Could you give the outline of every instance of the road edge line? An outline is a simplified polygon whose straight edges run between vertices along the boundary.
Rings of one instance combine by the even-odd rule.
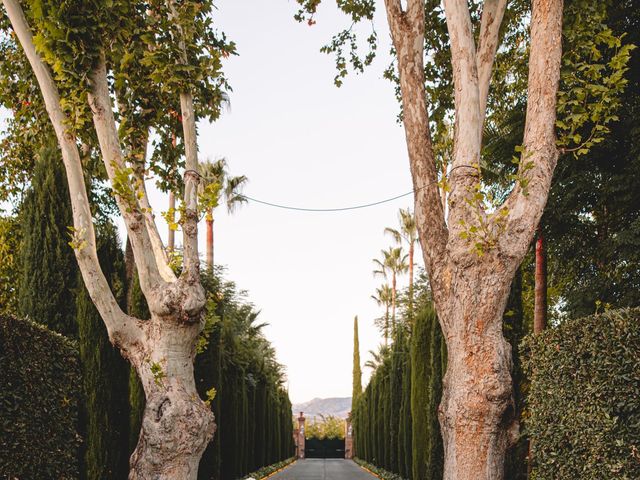
[[[382,477],[380,477],[375,473],[370,470],[362,465],[356,462],[353,462],[357,465],[362,469],[366,471],[370,474],[376,478],[380,479]]]

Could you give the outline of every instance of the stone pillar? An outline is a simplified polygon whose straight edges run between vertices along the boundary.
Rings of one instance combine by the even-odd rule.
[[[353,440],[353,429],[351,419],[351,413],[350,411],[345,422],[345,459],[351,459],[354,457]]]
[[[303,412],[300,412],[300,416],[298,418],[298,425],[296,442],[297,458],[300,459],[305,459],[305,418]]]

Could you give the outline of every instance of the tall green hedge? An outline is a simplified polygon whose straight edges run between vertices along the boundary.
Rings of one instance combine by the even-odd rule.
[[[129,453],[127,446],[129,435],[129,402],[128,398],[129,364],[115,347],[110,343],[105,325],[93,303],[81,279],[79,279],[80,288],[76,296],[76,306],[78,326],[78,338],[83,381],[84,399],[82,403],[82,434],[84,438],[84,469],[87,480],[124,480],[128,477],[129,463]],[[121,251],[115,226],[111,224],[99,225],[97,239],[97,251],[102,269],[116,297],[123,303],[125,298],[123,256]]]
[[[532,479],[579,480],[628,480],[640,478],[640,309],[610,311],[603,314],[567,321],[540,334],[527,337],[523,345],[524,366],[531,383],[527,399],[530,416],[526,424],[532,443],[533,466]]]
[[[36,323],[9,317],[0,317],[0,478],[15,478],[37,480],[69,480],[79,478],[80,437],[77,433],[79,402],[82,384],[76,344]]]
[[[19,309],[20,315],[47,326],[52,330],[64,335],[75,338],[77,334],[74,294],[77,284],[77,264],[73,250],[68,244],[69,240],[68,227],[73,224],[69,193],[62,161],[54,139],[40,151],[39,158],[35,165],[31,187],[26,193],[20,209],[22,241],[20,246],[19,301]]]

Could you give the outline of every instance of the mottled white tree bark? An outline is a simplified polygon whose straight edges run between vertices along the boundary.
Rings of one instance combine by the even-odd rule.
[[[521,177],[527,181],[527,192],[518,183],[497,214],[489,215],[472,197],[479,179],[474,165],[480,162],[483,128],[492,68],[498,43],[498,35],[507,0],[484,0],[478,45],[476,45],[467,0],[443,0],[451,46],[456,116],[453,160],[449,178],[448,219],[446,223],[437,183],[437,173],[430,137],[423,69],[425,16],[423,0],[407,0],[405,9],[400,0],[384,0],[397,58],[404,117],[404,126],[415,193],[415,209],[421,243],[439,318],[447,342],[448,360],[443,396],[439,411],[445,449],[445,480],[501,480],[504,476],[504,461],[507,448],[515,440],[518,430],[511,380],[511,348],[502,335],[502,319],[513,277],[529,246],[545,205],[557,156],[554,128],[561,53],[562,0],[533,0],[527,114],[524,140],[525,162],[531,162],[532,169],[521,168]],[[482,256],[474,251],[468,228],[484,223],[491,240],[485,247]]]
[[[200,282],[197,242],[197,146],[193,102],[190,93],[181,94],[181,102],[186,152],[184,242],[184,268],[178,279],[171,269],[153,217],[143,184],[139,186],[139,197],[134,205],[118,195],[116,199],[126,225],[140,279],[141,288],[147,300],[151,314],[151,320],[142,321],[124,313],[116,301],[98,263],[93,225],[76,139],[66,127],[58,90],[49,70],[35,50],[31,32],[18,0],[3,0],[10,21],[36,76],[61,149],[66,171],[73,210],[75,254],[87,289],[107,327],[109,337],[136,369],[145,390],[146,404],[138,445],[131,458],[131,479],[148,480],[196,480],[200,458],[215,429],[214,418],[208,406],[200,399],[196,390],[193,372],[196,340],[202,328],[205,294]],[[104,58],[90,76],[92,87],[89,97],[93,120],[106,170],[111,180],[125,166],[108,88]]]

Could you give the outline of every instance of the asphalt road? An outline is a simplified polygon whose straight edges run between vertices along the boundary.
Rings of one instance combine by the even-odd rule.
[[[337,459],[305,459],[297,461],[290,467],[270,478],[270,480],[372,480],[376,478],[368,473],[351,460]]]

